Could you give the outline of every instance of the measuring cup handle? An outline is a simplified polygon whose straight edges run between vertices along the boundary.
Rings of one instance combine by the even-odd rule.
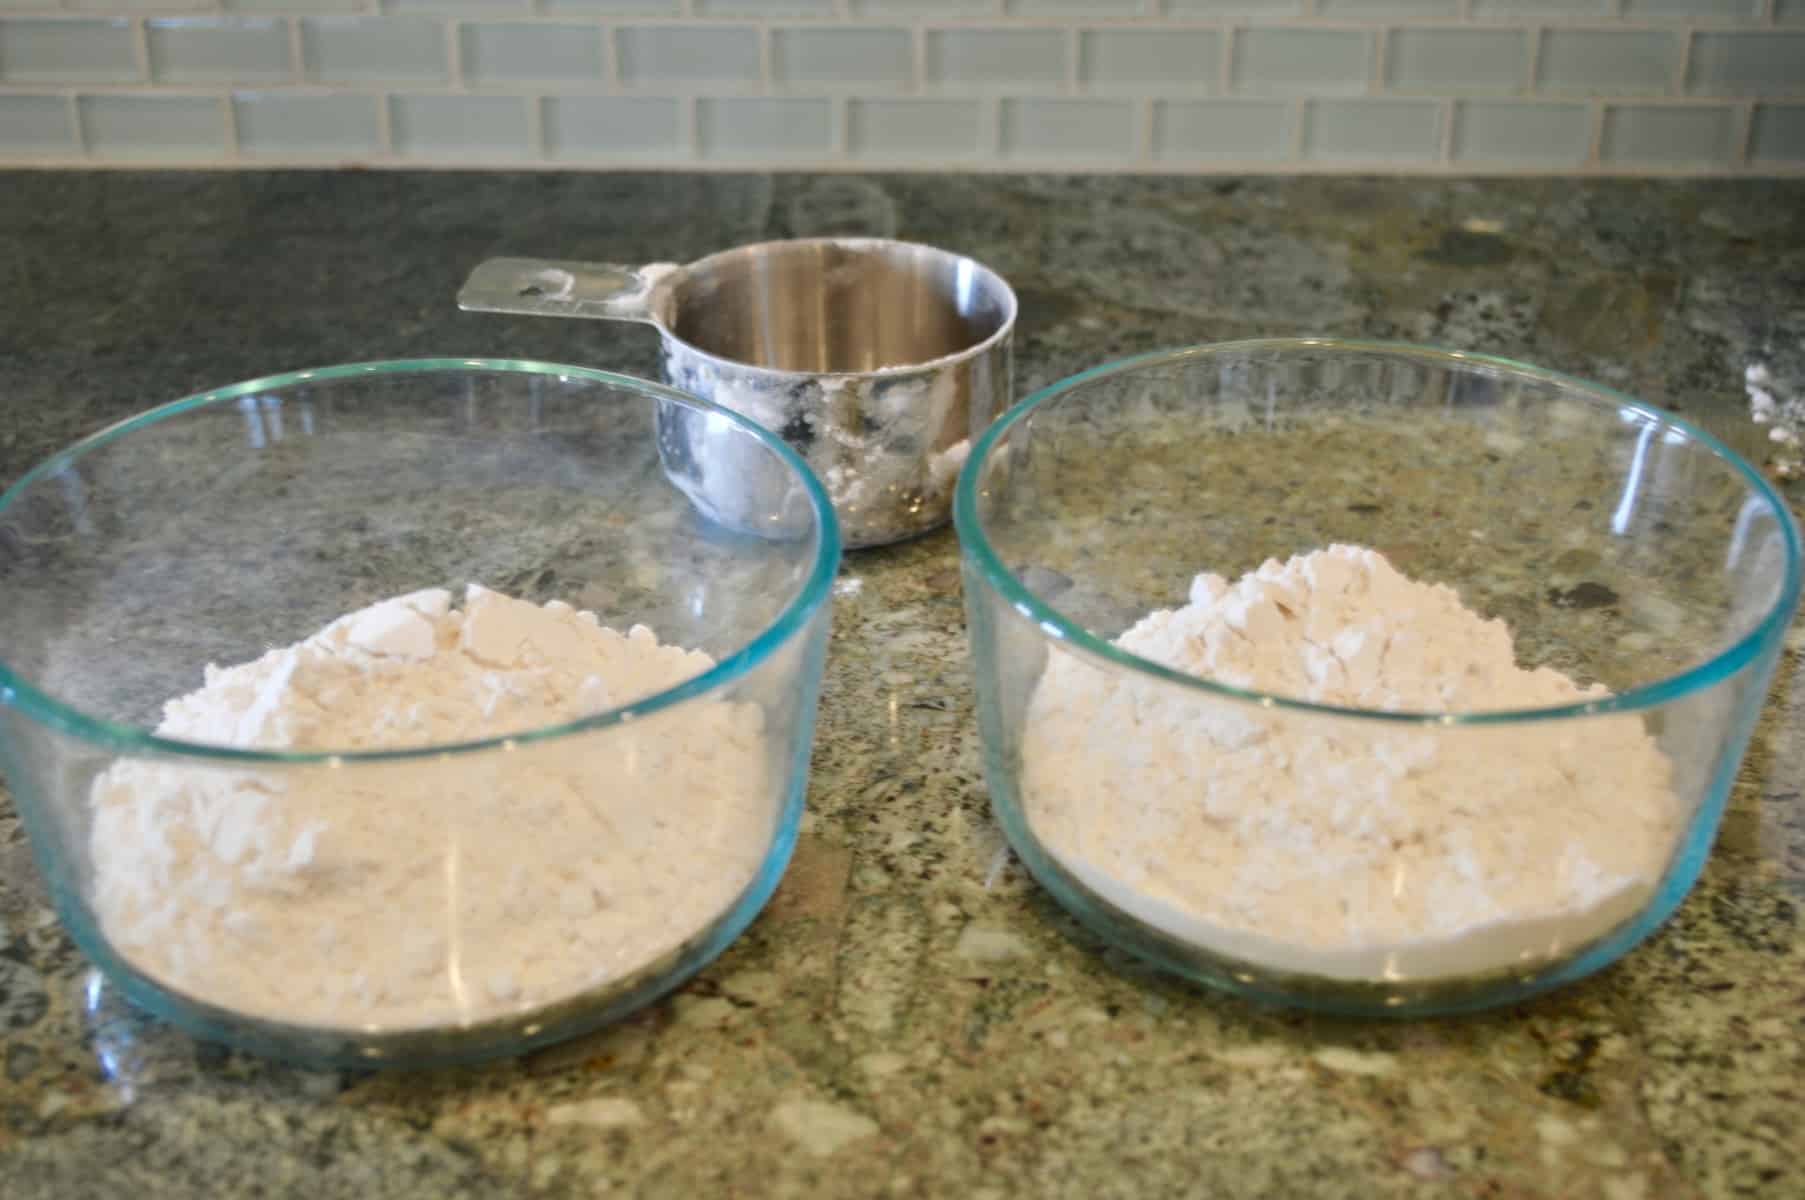
[[[466,311],[637,321],[658,324],[660,315],[654,308],[653,294],[659,281],[678,270],[668,263],[643,266],[498,257],[481,263],[473,270],[458,293],[458,306]]]

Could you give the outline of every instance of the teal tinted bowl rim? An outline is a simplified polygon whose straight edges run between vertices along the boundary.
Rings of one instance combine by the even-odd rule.
[[[1240,340],[1159,350],[1105,363],[1048,385],[1014,405],[978,438],[960,473],[954,493],[953,518],[962,552],[971,559],[984,583],[1052,639],[1107,664],[1197,692],[1272,709],[1395,724],[1482,726],[1640,711],[1713,686],[1758,658],[1765,644],[1782,633],[1801,599],[1801,531],[1782,497],[1755,468],[1716,437],[1689,421],[1604,385],[1497,356],[1404,343],[1305,337]],[[1716,654],[1681,671],[1600,699],[1540,708],[1469,711],[1380,710],[1337,706],[1235,687],[1173,669],[1113,646],[1041,599],[1000,560],[985,534],[978,510],[979,482],[992,452],[1012,429],[1035,411],[1093,382],[1142,369],[1232,354],[1284,354],[1300,350],[1411,360],[1448,368],[1469,368],[1555,385],[1591,403],[1632,410],[1644,420],[1678,430],[1725,461],[1780,520],[1786,557],[1783,583],[1775,603],[1745,635]]]
[[[811,570],[798,594],[758,636],[699,675],[629,704],[571,721],[491,738],[389,750],[305,751],[250,750],[162,737],[142,727],[97,717],[56,699],[26,682],[0,657],[0,706],[11,707],[49,728],[116,752],[259,764],[343,764],[400,761],[477,753],[603,729],[657,713],[741,679],[791,640],[830,597],[841,554],[839,527],[825,489],[799,455],[775,434],[730,409],[659,383],[597,369],[529,360],[465,358],[428,358],[350,363],[287,372],[206,391],[160,405],[100,430],[36,465],[0,495],[0,521],[19,498],[34,485],[79,462],[82,456],[156,423],[210,406],[305,385],[369,376],[506,374],[580,379],[633,393],[652,401],[672,401],[717,416],[746,431],[779,457],[802,483],[814,513],[817,542]]]

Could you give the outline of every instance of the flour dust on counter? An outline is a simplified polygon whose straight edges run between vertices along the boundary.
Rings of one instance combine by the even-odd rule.
[[[465,1024],[525,1011],[575,996],[654,963],[709,926],[751,882],[771,832],[760,707],[715,700],[598,729],[537,738],[532,732],[597,714],[677,685],[714,665],[706,654],[662,644],[642,625],[623,634],[560,601],[538,606],[472,585],[460,610],[443,588],[397,596],[344,616],[305,640],[235,667],[207,667],[204,687],[169,701],[157,733],[168,738],[263,751],[343,752],[448,746],[443,754],[285,764],[192,765],[178,757],[119,760],[92,787],[95,906],[104,936],[131,964],[172,989],[237,1012],[289,1023],[374,1030]],[[456,744],[510,735],[520,740],[467,755]]]
[[[1200,695],[1168,682],[1099,669],[1076,654],[1055,649],[1032,696],[1022,751],[1022,801],[1035,836],[1077,879],[1124,911],[1199,946],[1277,969],[1332,978],[1441,978],[1531,964],[1565,953],[1605,933],[1642,907],[1664,870],[1681,828],[1667,760],[1633,713],[1472,724],[1457,720],[1383,721],[1372,710],[1425,714],[1536,709],[1598,701],[1609,694],[1550,669],[1517,667],[1510,629],[1466,609],[1452,588],[1409,580],[1372,549],[1341,545],[1261,566],[1236,581],[1198,574],[1183,607],[1152,612],[1117,638],[1118,647],[1162,665],[1253,694],[1246,698]],[[1309,712],[1261,703],[1262,695],[1364,713]]]

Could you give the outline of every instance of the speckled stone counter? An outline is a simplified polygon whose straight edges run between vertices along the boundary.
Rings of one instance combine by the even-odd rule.
[[[592,1197],[597,1196],[1335,1196],[1578,1197],[1805,1196],[1805,659],[1789,650],[1702,884],[1667,928],[1613,969],[1546,999],[1479,1018],[1362,1024],[1265,1011],[1152,976],[1079,932],[1005,855],[982,785],[952,533],[849,558],[841,580],[805,830],[780,893],[747,935],[685,990],[618,1028],[519,1061],[426,1075],[311,1074],[201,1046],[132,1012],[90,972],[50,914],[9,801],[0,791],[0,1196]],[[154,402],[267,372],[356,359],[447,354],[546,358],[652,373],[656,338],[643,328],[461,315],[451,297],[470,264],[499,252],[626,261],[681,260],[756,238],[833,233],[900,235],[976,254],[1012,279],[1023,299],[1017,382],[1025,390],[1113,356],[1163,345],[1294,331],[1398,337],[1497,351],[1611,382],[1690,415],[1766,464],[1775,446],[1749,418],[1744,369],[1764,365],[1781,392],[1805,393],[1805,185],[1769,183],[373,174],[0,174],[0,483],[72,439]]]

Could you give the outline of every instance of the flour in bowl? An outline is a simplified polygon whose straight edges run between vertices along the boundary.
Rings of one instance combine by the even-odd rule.
[[[123,758],[95,781],[91,838],[96,914],[112,948],[158,982],[204,1002],[275,1021],[370,1030],[465,1024],[533,1009],[600,987],[658,961],[708,927],[750,883],[770,842],[775,815],[760,707],[698,696],[623,725],[468,753],[279,767]],[[611,709],[673,686],[713,666],[707,655],[662,644],[643,626],[622,634],[558,601],[540,607],[472,585],[460,611],[440,588],[397,597],[344,616],[304,641],[231,668],[208,667],[203,688],[168,702],[159,734],[244,749],[347,752],[455,743],[530,731]]]
[[[1187,941],[1272,969],[1351,979],[1429,978],[1524,966],[1560,956],[1610,930],[1647,902],[1681,833],[1668,762],[1633,713],[1475,726],[1321,716],[1202,694],[1054,648],[1031,699],[1022,744],[1021,801],[1034,835],[1059,863],[1114,906]],[[1235,582],[1199,574],[1184,607],[1150,613],[1116,641],[1143,658],[1240,689],[1341,707],[1433,712],[1542,708],[1604,698],[1554,670],[1518,668],[1508,627],[1467,610],[1450,588],[1408,580],[1375,551],[1343,545],[1265,565]]]

